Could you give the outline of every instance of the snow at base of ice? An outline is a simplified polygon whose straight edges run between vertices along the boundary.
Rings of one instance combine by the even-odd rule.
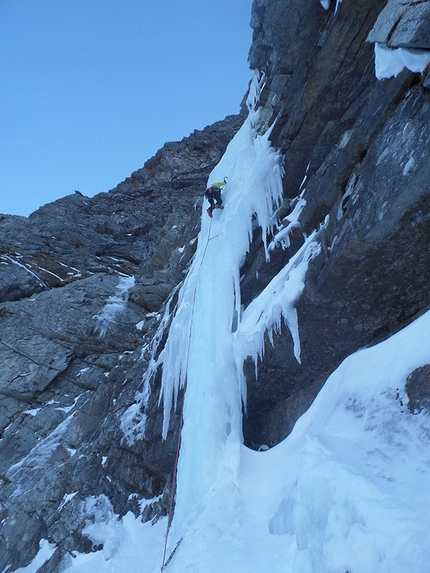
[[[105,539],[108,551],[104,549],[90,554],[78,554],[74,557],[68,555],[63,562],[64,571],[71,573],[93,573],[102,571],[106,573],[146,573],[159,572],[161,567],[161,561],[166,523],[166,519],[162,519],[154,525],[149,522],[144,524],[130,512],[120,520],[112,516],[112,520],[101,525],[98,533],[96,524],[92,529],[93,534],[99,539]]]
[[[417,72],[422,73],[427,65],[430,63],[430,50],[418,50],[399,48],[392,49],[381,43],[375,43],[374,49],[375,55],[375,74],[378,80],[392,77],[396,77],[406,68],[413,72]]]
[[[167,555],[171,555],[178,541],[183,539],[165,571],[169,573],[258,573],[266,571],[273,573],[370,573],[428,573],[430,558],[430,419],[428,410],[415,415],[409,412],[404,388],[407,377],[415,369],[430,363],[430,311],[399,333],[374,347],[360,351],[348,357],[329,378],[311,407],[297,422],[291,434],[282,442],[268,451],[252,451],[242,445],[239,449],[239,470],[232,481],[225,480],[223,487],[208,491],[198,507],[190,508],[188,527],[169,533]],[[68,573],[92,573],[100,568],[111,573],[157,573],[161,568],[166,530],[165,518],[153,526],[141,523],[128,513],[121,521],[112,513],[105,519],[99,518],[90,531],[96,540],[111,539],[109,556],[102,551],[68,560]]]

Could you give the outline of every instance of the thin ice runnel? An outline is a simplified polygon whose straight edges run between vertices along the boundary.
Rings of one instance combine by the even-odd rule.
[[[95,331],[99,333],[99,338],[103,338],[107,331],[108,325],[115,321],[117,315],[125,310],[130,289],[134,286],[135,280],[133,276],[122,276],[116,288],[116,294],[109,297],[106,304],[98,315],[94,316],[96,323]]]

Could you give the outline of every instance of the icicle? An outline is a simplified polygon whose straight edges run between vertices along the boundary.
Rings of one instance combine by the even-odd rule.
[[[246,102],[247,107],[250,114],[255,113],[260,97],[261,93],[265,85],[266,77],[264,73],[257,70],[254,70],[253,78],[252,78]]]
[[[295,359],[300,363],[300,341],[297,314],[295,305],[300,297],[304,287],[304,281],[309,262],[319,254],[321,248],[316,239],[319,231],[314,231],[287,264],[273,279],[257,298],[253,300],[243,314],[241,322],[235,336],[236,354],[237,363],[243,362],[250,355],[256,363],[262,351],[264,342],[264,336],[266,331],[271,341],[272,331],[279,332],[280,328],[280,316],[284,316],[284,321],[292,335]]]
[[[171,321],[172,313],[172,302],[180,286],[179,284],[172,292],[166,305],[165,312],[150,346],[150,357],[147,369],[143,377],[143,387],[142,391],[137,392],[135,396],[135,402],[126,410],[121,419],[121,429],[124,434],[124,439],[129,446],[137,439],[143,439],[146,428],[146,409],[151,393],[151,380],[155,375],[162,361],[162,351],[156,359],[160,343]],[[143,359],[143,350],[141,359]]]

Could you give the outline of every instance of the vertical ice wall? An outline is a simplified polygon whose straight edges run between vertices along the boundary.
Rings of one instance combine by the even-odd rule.
[[[234,351],[233,315],[240,313],[239,269],[247,251],[252,232],[252,218],[256,216],[263,229],[263,237],[274,223],[273,215],[282,197],[282,169],[280,153],[270,147],[267,134],[257,135],[254,128],[257,118],[255,106],[263,79],[256,75],[248,98],[249,116],[227,149],[221,161],[211,174],[209,183],[228,177],[228,182],[223,192],[225,211],[215,210],[213,220],[206,215],[206,204],[203,208],[202,224],[195,259],[179,295],[178,308],[171,324],[168,339],[160,358],[163,364],[162,389],[165,411],[165,434],[168,427],[171,408],[175,403],[179,389],[186,384],[182,441],[179,464],[174,524],[180,528],[200,505],[208,492],[212,493],[225,482],[234,483],[238,469],[240,445],[242,441],[241,420],[241,392]]]

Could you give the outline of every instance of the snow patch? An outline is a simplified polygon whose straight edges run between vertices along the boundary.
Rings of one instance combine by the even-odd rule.
[[[90,393],[89,391],[86,391],[74,398],[73,402],[74,403],[69,406],[63,407],[56,407],[55,410],[61,412],[68,413],[75,407],[77,403],[81,398],[81,397]],[[78,373],[79,377],[80,373]]]
[[[69,501],[75,497],[78,492],[72,492],[74,493],[66,494],[64,495],[63,499],[58,508],[58,511],[60,511]]]
[[[374,49],[375,57],[375,74],[378,80],[392,77],[396,77],[406,68],[413,72],[417,72],[422,73],[427,65],[430,63],[430,50],[419,50],[400,48],[389,48],[386,44],[380,43],[375,43]]]
[[[33,417],[37,415],[40,410],[41,412],[41,408],[33,408],[35,409],[24,410],[23,413],[26,414],[27,414]]]
[[[411,156],[405,165],[402,172],[403,176],[406,176],[409,172],[414,170],[415,168],[416,163],[414,158]]]
[[[122,522],[114,512],[113,507],[109,499],[103,493],[97,497],[91,496],[87,498],[83,504],[82,510],[86,519],[86,525],[82,533],[91,540],[94,548],[103,545],[102,551],[105,561],[110,560],[118,551],[123,541],[125,530]]]
[[[13,264],[23,269],[28,273],[33,276],[42,287],[47,288],[48,288],[44,282],[39,278],[37,274],[32,271],[28,267],[7,255],[1,255],[0,258],[1,259],[8,262]],[[18,256],[22,256],[17,253],[16,254]]]

